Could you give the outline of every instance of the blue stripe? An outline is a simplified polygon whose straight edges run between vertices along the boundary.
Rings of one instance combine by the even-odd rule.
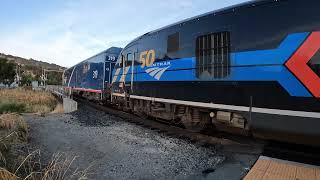
[[[236,81],[276,81],[292,96],[308,97],[312,97],[311,95],[301,83],[293,76],[291,72],[289,72],[287,68],[284,66],[278,65],[280,66],[267,66],[245,67],[235,67],[231,68],[231,72],[230,76],[226,79],[221,79],[223,80]]]
[[[313,97],[303,85],[284,65],[284,64],[301,45],[303,43],[310,33],[298,33],[290,35],[281,43],[277,49],[231,53],[231,71],[228,77],[221,79],[215,79],[212,81],[277,81],[291,96],[304,97]],[[140,82],[145,81],[158,81],[146,72],[147,69],[155,67],[170,67],[162,76],[159,81],[201,81],[196,76],[196,58],[186,58],[168,61],[170,64],[159,64],[155,63],[152,67],[146,67],[142,68],[139,66],[135,66],[134,75],[134,81]],[[131,68],[126,77],[127,82],[131,82]],[[119,81],[123,72],[121,70],[117,81]]]
[[[232,67],[231,72],[229,77],[222,79],[216,79],[213,81],[277,81],[291,96],[308,97],[312,97],[311,95],[299,81],[288,71],[286,67],[282,66],[258,66],[254,67]],[[187,69],[189,70],[166,71],[161,78],[160,81],[200,81],[196,77],[196,73],[195,69]],[[143,82],[143,81],[147,82],[156,81],[153,77],[146,73],[135,74],[135,81],[138,82]],[[131,79],[131,74],[127,74],[126,80],[128,83]]]
[[[187,69],[192,69],[196,67],[196,63],[195,58],[180,58],[182,59],[171,60],[158,62],[154,63],[154,65],[150,67],[147,67],[141,68],[140,64],[139,66],[135,66],[134,73],[145,73],[147,69],[149,69],[155,67],[165,67],[170,66],[170,68],[166,71],[173,71]]]
[[[294,52],[298,49],[308,36],[311,33],[298,33],[296,34],[292,34],[288,36],[287,37],[280,45],[277,49],[267,50],[254,51],[242,52],[232,53],[231,56],[231,62],[232,66],[236,66],[257,65],[267,65],[276,64],[281,65],[285,63]]]

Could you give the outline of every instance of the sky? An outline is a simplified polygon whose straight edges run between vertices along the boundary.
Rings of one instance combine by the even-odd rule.
[[[140,35],[187,18],[195,16],[218,9],[247,1],[248,0],[134,0],[53,0],[49,1],[37,0],[1,0],[0,5],[1,9],[0,14],[0,53],[10,54],[26,58],[31,58],[64,66],[69,67],[112,46],[123,47],[129,42]]]

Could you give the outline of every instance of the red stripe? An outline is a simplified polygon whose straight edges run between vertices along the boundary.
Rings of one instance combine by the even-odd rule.
[[[286,65],[291,71],[309,90],[315,97],[320,98],[320,79],[319,77],[307,64],[320,48],[320,32],[313,32],[304,43],[287,62]]]

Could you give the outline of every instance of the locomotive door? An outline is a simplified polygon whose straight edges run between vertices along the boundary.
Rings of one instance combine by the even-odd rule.
[[[107,57],[107,58],[105,62],[105,66],[104,64],[105,68],[104,67],[105,71],[105,85],[109,86],[111,84],[112,80],[112,72],[116,63],[115,60],[116,62],[116,56],[110,55],[108,56]]]
[[[133,89],[135,77],[136,73],[135,75],[135,62],[137,61],[138,55],[138,50],[135,50],[133,53],[133,59],[131,67],[131,92],[133,92]]]
[[[104,77],[103,90],[107,93],[102,93],[102,98],[104,98],[103,96],[107,95],[111,93],[112,76],[112,73],[115,66],[117,58],[116,56],[111,54],[112,55],[107,55],[104,64]]]
[[[127,74],[125,75],[127,80],[125,83],[127,93],[130,94],[133,90],[134,83],[135,77],[135,63],[137,56],[137,52],[135,51],[128,51],[126,55],[126,61],[124,71]]]
[[[124,71],[122,72],[124,72],[124,76],[125,90],[127,94],[130,94],[131,88],[132,90],[133,78],[133,71],[132,71],[134,64],[134,53],[133,55],[132,51],[128,51],[126,54],[125,63]]]

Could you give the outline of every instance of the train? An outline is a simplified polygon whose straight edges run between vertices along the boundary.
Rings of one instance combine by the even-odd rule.
[[[124,111],[129,111],[137,115],[150,117],[197,131],[201,131],[209,128],[213,131],[219,131],[235,134],[241,136],[251,136],[255,138],[307,145],[320,146],[320,14],[317,9],[320,5],[320,1],[316,0],[303,1],[299,0],[255,0],[214,11],[178,22],[147,33],[133,40],[121,50],[116,58],[115,63],[108,81],[104,81],[106,90],[101,100]],[[73,75],[67,87],[73,91],[76,88],[71,88],[73,80]]]
[[[81,96],[90,100],[99,101],[106,101],[111,98],[109,90],[112,79],[112,72],[116,63],[118,56],[123,48],[115,47],[111,47],[77,64],[72,67],[67,69],[64,73],[64,77],[63,82],[65,94]]]

